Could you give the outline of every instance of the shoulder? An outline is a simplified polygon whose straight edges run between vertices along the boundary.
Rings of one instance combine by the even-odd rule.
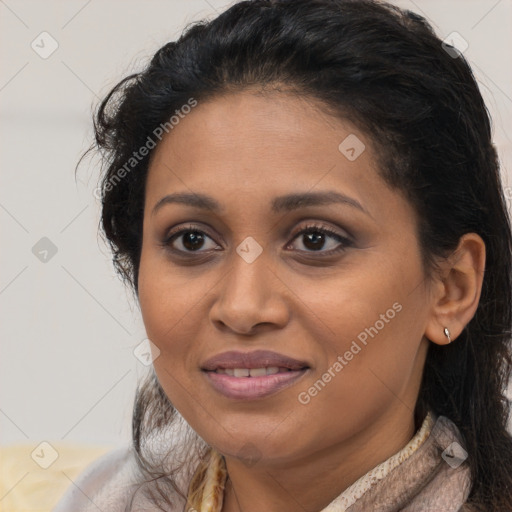
[[[53,510],[53,512],[85,512],[101,510],[107,510],[111,512],[119,512],[124,511],[129,502],[130,496],[133,492],[137,483],[137,468],[135,456],[131,447],[125,446],[108,452],[93,462],[71,483],[66,492]],[[132,492],[127,492],[132,488]]]
[[[136,452],[131,445],[109,451],[101,457],[91,463],[70,485],[52,512],[95,512],[99,510],[107,512],[123,512],[149,510],[166,510],[166,512],[176,512],[184,510],[185,501],[175,487],[171,489],[167,486],[165,508],[156,509],[153,499],[162,490],[152,479],[146,480],[138,465]],[[176,474],[180,479],[184,479],[185,485],[189,484],[185,474]]]

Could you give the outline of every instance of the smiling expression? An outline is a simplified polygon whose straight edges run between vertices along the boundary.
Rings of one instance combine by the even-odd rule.
[[[203,439],[224,453],[236,457],[249,442],[269,464],[306,457],[359,436],[376,434],[385,418],[409,417],[416,401],[428,342],[424,336],[429,300],[417,236],[417,216],[405,198],[381,179],[371,139],[348,121],[322,114],[315,101],[277,92],[264,95],[247,91],[220,96],[198,105],[165,136],[152,155],[146,185],[143,237],[138,286],[139,301],[148,337],[161,351],[154,364],[160,383],[173,404]],[[258,350],[271,351],[307,364],[289,374],[273,359],[237,360],[230,367],[260,368],[251,378],[219,373],[213,376],[204,370],[206,360],[230,350],[244,354]],[[352,161],[338,147],[348,137],[364,143],[365,150]],[[367,333],[366,344],[361,343],[363,331]]]

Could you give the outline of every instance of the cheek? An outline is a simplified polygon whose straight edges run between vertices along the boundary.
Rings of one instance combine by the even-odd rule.
[[[154,361],[155,369],[164,361],[172,361],[177,359],[169,357],[169,350],[175,351],[180,349],[180,345],[177,341],[177,327],[181,318],[185,317],[185,305],[179,289],[175,286],[168,270],[164,264],[148,250],[143,247],[139,271],[138,290],[138,299],[147,336],[159,349],[159,357]]]
[[[168,372],[181,382],[188,379],[197,366],[196,356],[198,334],[205,326],[207,319],[206,309],[208,297],[205,292],[208,288],[205,284],[205,277],[198,276],[194,279],[190,279],[190,272],[183,272],[154,251],[142,249],[139,273],[139,303],[147,336],[159,349],[159,356],[154,362],[155,370],[163,379]]]
[[[329,285],[302,287],[301,296],[304,300],[305,307],[300,315],[304,330],[314,339],[320,340],[326,356],[316,373],[320,380],[312,394],[328,388],[334,396],[325,399],[326,408],[331,399],[356,409],[361,409],[363,403],[371,407],[377,401],[401,394],[411,376],[417,355],[419,343],[422,337],[421,297],[411,294],[407,283],[416,282],[412,275],[405,275],[397,268],[384,271],[379,267],[374,274],[370,272],[355,276],[345,275],[339,280],[332,280]]]
[[[361,314],[356,306],[347,302],[344,313],[328,317],[337,335],[326,338],[324,333],[323,344],[327,352],[326,363],[317,369],[314,378],[298,390],[297,399],[298,411],[293,418],[330,418],[321,428],[322,432],[322,445],[326,446],[339,441],[340,436],[346,438],[356,434],[362,426],[372,424],[391,407],[404,405],[413,408],[414,404],[409,402],[408,389],[414,381],[413,374],[419,345],[413,338],[407,339],[407,311],[397,303],[395,309],[384,300],[375,301],[373,314]],[[318,442],[316,426],[308,442]],[[388,323],[380,318],[380,313],[384,314]],[[333,318],[337,318],[337,325],[332,324]],[[288,427],[294,429],[291,422]]]
[[[139,272],[138,287],[139,291],[138,298],[145,326],[151,340],[150,333],[157,339],[163,339],[166,333],[170,333],[181,318],[185,317],[187,309],[190,309],[191,293],[184,293],[184,288],[180,284],[179,275],[160,252],[143,244]]]
[[[148,338],[158,348],[153,350],[153,365],[158,379],[166,395],[174,406],[188,418],[191,413],[187,393],[183,391],[191,388],[188,381],[191,377],[190,368],[187,369],[186,363],[189,352],[190,343],[183,335],[184,320],[188,318],[187,310],[190,316],[190,306],[183,299],[165,270],[155,258],[145,257],[143,251],[139,273],[139,302],[145,329]]]

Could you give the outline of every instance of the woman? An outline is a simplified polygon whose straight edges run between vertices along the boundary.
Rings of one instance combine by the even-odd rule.
[[[488,115],[469,66],[460,53],[440,41],[422,17],[383,3],[366,0],[258,0],[237,3],[212,21],[193,24],[178,41],[161,47],[145,70],[122,80],[101,104],[95,122],[97,147],[105,154],[106,169],[102,183],[102,228],[113,250],[115,267],[135,291],[152,351],[154,369],[137,393],[133,418],[133,449],[112,452],[89,467],[55,510],[150,510],[245,511],[507,511],[512,509],[512,439],[506,429],[509,407],[504,391],[510,376],[511,280],[512,237]]]

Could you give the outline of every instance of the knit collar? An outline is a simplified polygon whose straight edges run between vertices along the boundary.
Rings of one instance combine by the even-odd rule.
[[[396,467],[407,459],[421,446],[431,433],[434,423],[434,418],[431,412],[428,412],[421,426],[411,440],[399,451],[366,473],[346,489],[320,512],[344,512],[362,496],[377,482],[381,480],[386,476]],[[227,475],[224,457],[212,448],[206,470],[201,484],[202,492],[189,497],[187,510],[191,509],[200,512],[221,512]]]

